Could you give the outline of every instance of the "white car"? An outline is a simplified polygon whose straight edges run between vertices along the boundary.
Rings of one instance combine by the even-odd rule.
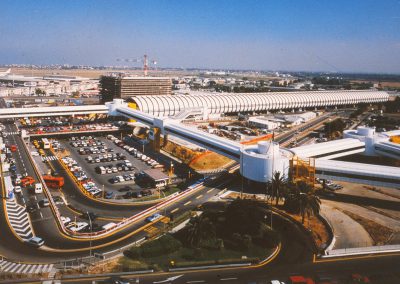
[[[62,216],[60,218],[63,224],[66,225],[71,222],[71,218],[70,217],[66,217]]]
[[[42,184],[40,183],[36,183],[35,186],[35,194],[42,193],[43,191]]]
[[[74,232],[78,232],[82,230],[88,226],[89,226],[89,224],[85,222],[74,222],[70,223],[67,227],[70,231]]]
[[[31,154],[33,156],[39,156],[39,153],[35,151],[32,151]]]
[[[14,189],[15,193],[21,193],[22,189],[21,186],[15,186]]]

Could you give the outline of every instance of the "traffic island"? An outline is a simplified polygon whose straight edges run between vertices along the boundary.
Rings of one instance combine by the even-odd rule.
[[[174,233],[167,234],[157,239],[148,242],[139,247],[133,247],[124,252],[124,256],[120,262],[122,271],[129,271],[134,270],[138,267],[146,266],[151,269],[165,271],[179,268],[230,265],[251,265],[261,263],[272,255],[277,254],[277,248],[280,243],[280,237],[278,232],[273,230],[266,224],[265,209],[261,203],[251,200],[238,199],[226,205],[224,210],[207,208],[201,215],[192,217],[185,227]]]

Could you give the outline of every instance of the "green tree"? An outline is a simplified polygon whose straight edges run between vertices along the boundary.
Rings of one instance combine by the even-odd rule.
[[[315,195],[314,191],[307,183],[303,182],[298,182],[296,188],[296,193],[294,197],[294,202],[297,206],[298,212],[302,217],[302,222],[304,225],[305,215],[308,218],[313,215],[318,215],[320,211],[320,206],[321,202],[318,196]]]
[[[211,219],[205,216],[201,215],[196,217],[191,218],[187,226],[186,242],[190,246],[195,248],[199,247],[203,243],[211,239],[216,239],[216,229],[214,224]]]
[[[247,199],[236,199],[227,206],[225,213],[225,219],[222,233],[227,236],[231,236],[235,233],[242,235],[248,234],[253,237],[258,237],[263,235],[266,228],[265,221],[265,217],[266,213],[265,209],[261,203],[253,200]]]
[[[277,206],[280,199],[284,197],[285,197],[286,193],[287,180],[286,179],[279,171],[275,171],[273,175],[272,179],[269,185],[270,189],[271,197],[273,199],[275,199],[276,205]]]
[[[330,122],[325,123],[324,130],[325,133],[327,137],[331,137],[333,133],[338,132],[343,132],[344,128],[345,130],[346,125],[343,120],[339,118],[340,119],[336,119]]]

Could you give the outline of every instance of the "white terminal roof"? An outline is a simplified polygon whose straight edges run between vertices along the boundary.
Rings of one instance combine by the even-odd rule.
[[[260,111],[286,109],[309,107],[318,107],[353,104],[363,103],[384,102],[389,99],[389,94],[383,91],[357,90],[341,90],[337,91],[315,91],[293,92],[242,93],[199,93],[184,95],[146,96],[136,96],[131,98],[137,105],[141,111],[157,116],[173,116],[185,109],[207,107],[209,114],[230,113]]]
[[[359,163],[348,162],[332,160],[327,160],[315,159],[315,165],[318,171],[331,172],[336,172],[349,175],[371,177],[378,177],[398,180],[400,185],[400,167],[394,167],[378,165]]]
[[[298,156],[302,158],[313,157],[317,157],[322,155],[329,154],[333,153],[337,151],[344,151],[365,146],[365,143],[357,139],[351,138],[344,138],[346,139],[335,140],[323,143],[311,144],[303,146],[293,148],[289,149]]]

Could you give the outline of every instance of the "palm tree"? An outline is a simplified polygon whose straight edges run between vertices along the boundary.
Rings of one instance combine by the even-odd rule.
[[[317,197],[311,187],[307,183],[303,182],[299,182],[296,187],[297,189],[297,193],[294,199],[295,203],[297,203],[298,208],[300,213],[302,217],[302,224],[304,224],[306,214],[308,219],[310,216],[319,214],[321,202],[318,196]]]
[[[286,178],[278,171],[275,171],[271,180],[270,185],[271,199],[275,198],[277,207],[279,200],[280,199],[285,196],[285,194],[287,182]]]
[[[202,216],[204,215],[200,215],[200,216],[192,218],[191,219],[188,224],[188,226],[186,238],[188,244],[192,247],[193,247],[197,248],[202,242],[203,241],[217,237],[216,236],[216,229],[214,223],[207,217]]]

